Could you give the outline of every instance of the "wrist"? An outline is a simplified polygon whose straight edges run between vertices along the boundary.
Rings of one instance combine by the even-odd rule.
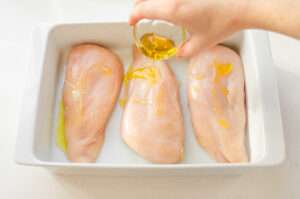
[[[300,14],[299,10],[300,6],[300,0],[265,0],[261,1],[249,0],[239,0],[240,4],[238,14],[236,17],[235,21],[239,29],[239,30],[251,28],[268,30],[286,34],[293,37],[300,38]]]
[[[255,20],[253,14],[253,10],[252,12],[249,4],[252,3],[252,0],[228,0],[229,11],[228,11],[231,16],[231,27],[233,27],[238,31],[249,28],[252,28],[254,25]]]

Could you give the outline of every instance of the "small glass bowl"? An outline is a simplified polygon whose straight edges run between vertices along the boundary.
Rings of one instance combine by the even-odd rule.
[[[164,53],[158,54],[155,56],[155,60],[168,59],[176,54],[180,45],[184,43],[186,35],[185,30],[183,27],[172,24],[165,21],[159,20],[154,20],[142,19],[134,26],[133,30],[133,34],[136,45],[147,57],[153,58],[148,55],[147,54],[143,48],[145,48],[141,41],[141,38],[145,35],[150,33],[154,33],[164,37],[173,41],[174,45],[174,50]]]

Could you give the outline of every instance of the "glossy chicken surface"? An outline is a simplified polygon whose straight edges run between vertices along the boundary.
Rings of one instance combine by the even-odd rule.
[[[173,73],[168,65],[166,61],[155,61],[155,67],[153,61],[145,56],[134,46],[133,49],[133,60],[132,65],[124,78],[126,92],[124,102],[125,105],[121,125],[121,137],[135,152],[144,157],[153,163],[168,164],[180,162],[184,156],[184,134],[182,110],[179,100],[179,93],[177,84]]]
[[[199,143],[209,154],[212,158],[219,162],[228,163],[248,162],[249,160],[245,144],[246,111],[245,102],[245,96],[244,75],[242,62],[238,54],[226,47],[220,46],[216,46],[202,54],[196,55],[190,59],[188,69],[188,95],[191,118],[196,137]]]
[[[75,47],[69,52],[66,71],[63,92],[63,100],[65,107],[64,118],[65,116],[65,132],[67,144],[67,154],[70,161],[75,162],[90,163],[95,162],[103,144],[105,136],[105,128],[111,112],[114,106],[122,84],[123,70],[123,65],[118,56],[106,49],[95,45],[86,44]]]

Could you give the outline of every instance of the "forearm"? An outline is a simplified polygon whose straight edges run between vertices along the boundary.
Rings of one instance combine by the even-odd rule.
[[[236,32],[242,30],[250,28],[264,29],[281,33],[300,39],[300,0],[137,0],[133,10],[130,15],[129,24],[134,26],[137,21],[144,18],[164,20],[185,27],[190,34],[190,39],[179,48],[177,55],[179,57],[191,57],[197,52],[203,51],[225,40]]]
[[[253,0],[245,0],[244,14],[242,14],[240,22],[242,28],[255,28],[264,29],[284,34],[300,39],[300,0],[263,0],[259,1]]]

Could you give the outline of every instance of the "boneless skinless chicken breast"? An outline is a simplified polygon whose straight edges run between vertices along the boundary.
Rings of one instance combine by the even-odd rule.
[[[202,147],[208,152],[211,157],[219,162],[230,163],[245,162],[249,161],[245,145],[246,110],[245,105],[245,99],[244,76],[242,62],[239,56],[231,49],[221,46],[216,46],[202,54],[196,55],[190,59],[188,69],[188,95],[191,118],[197,140]]]
[[[137,153],[153,163],[169,164],[179,162],[184,158],[184,133],[182,112],[179,100],[179,93],[177,84],[173,73],[168,65],[166,61],[155,61],[155,67],[152,60],[146,57],[135,47],[133,47],[133,63],[129,70],[125,76],[126,99],[121,126],[121,136],[126,143]]]
[[[88,163],[95,162],[99,152],[103,144],[105,135],[105,127],[111,112],[114,106],[122,84],[123,70],[123,65],[118,56],[108,50],[96,45],[87,45],[76,46],[69,52],[65,77],[63,92],[63,100],[65,107],[65,132],[67,144],[67,154],[69,159],[73,162],[83,162]]]

